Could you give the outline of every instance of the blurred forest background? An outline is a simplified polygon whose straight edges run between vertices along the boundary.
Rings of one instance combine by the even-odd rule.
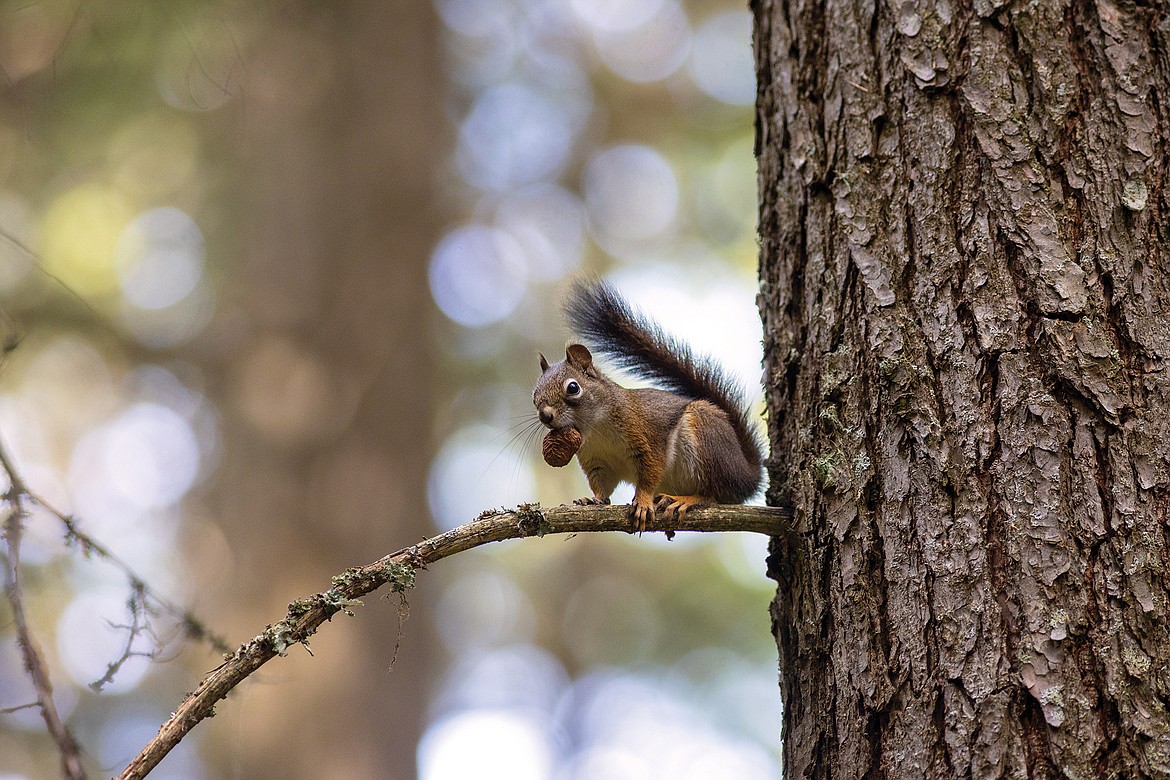
[[[759,383],[750,17],[741,0],[473,0],[314,2],[6,0],[0,4],[0,334],[11,349],[0,364],[0,437],[30,488],[67,513],[170,601],[187,606],[234,646],[283,615],[288,600],[327,588],[329,576],[472,518],[483,509],[530,500],[558,504],[587,492],[578,468],[548,468],[524,431],[539,348],[554,356],[567,341],[556,303],[567,276],[603,273],[668,328],[729,366],[753,392]],[[420,577],[399,642],[398,601],[376,598],[288,654],[239,689],[153,773],[159,778],[645,778],[778,778],[780,708],[762,537],[608,537],[518,541],[460,555]],[[170,641],[157,659],[131,656],[100,694],[89,687],[125,649],[132,583],[120,568],[65,543],[61,519],[34,508],[23,544],[27,609],[52,671],[57,702],[96,776],[118,772],[219,655],[205,643],[185,642],[175,617],[158,610],[131,650],[149,653],[153,636]],[[59,760],[35,709],[0,714],[0,778],[55,778]],[[0,710],[32,702],[7,605],[0,606]]]

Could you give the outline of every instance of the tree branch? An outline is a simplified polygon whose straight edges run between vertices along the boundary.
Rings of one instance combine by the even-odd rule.
[[[79,528],[75,519],[55,508],[28,487],[4,445],[0,441],[0,473],[7,477],[9,485],[0,500],[11,508],[3,523],[3,538],[5,542],[4,577],[5,595],[12,611],[14,628],[24,667],[28,673],[35,691],[35,701],[29,704],[0,709],[0,716],[30,707],[38,708],[61,757],[63,775],[71,780],[80,780],[86,777],[79,745],[57,711],[52,695],[52,682],[44,658],[28,620],[24,605],[23,574],[21,551],[25,523],[32,505],[40,506],[60,520],[64,527],[67,544],[77,543],[85,555],[95,555],[121,570],[130,580],[132,618],[126,648],[121,658],[110,664],[105,675],[94,684],[98,689],[110,680],[129,657],[145,654],[134,650],[133,642],[148,629],[146,622],[151,610],[148,599],[179,620],[181,628],[186,636],[207,642],[222,652],[228,652],[230,647],[225,640],[208,630],[204,624],[190,612],[182,609],[145,583],[127,564]]]
[[[323,623],[340,611],[352,615],[351,607],[360,605],[359,598],[389,584],[394,593],[413,588],[415,572],[443,558],[496,541],[551,534],[614,531],[629,531],[627,507],[560,507],[542,510],[538,505],[521,505],[516,511],[487,511],[471,522],[334,577],[330,589],[291,603],[286,616],[234,651],[189,694],[153,738],[119,776],[119,780],[145,777],[194,726],[213,713],[214,705],[269,660],[278,655],[285,655],[290,646],[307,641]],[[720,505],[690,510],[682,520],[667,523],[656,516],[647,531],[697,531],[702,532],[747,531],[776,536],[790,527],[791,509]]]
[[[225,654],[231,652],[231,646],[225,638],[211,630],[201,619],[192,612],[182,608],[151,586],[127,563],[83,530],[75,517],[65,513],[36,493],[32,492],[22,480],[0,444],[0,467],[8,475],[13,488],[12,494],[5,497],[13,506],[17,506],[16,499],[40,507],[55,517],[64,527],[66,545],[77,545],[85,557],[95,556],[121,571],[128,579],[132,593],[138,593],[160,607],[162,611],[178,621],[186,638],[207,643],[217,651]]]
[[[86,776],[80,757],[79,746],[57,711],[52,695],[52,684],[45,662],[30,628],[24,608],[20,552],[25,520],[28,513],[25,504],[28,495],[28,490],[4,448],[0,444],[0,465],[7,474],[10,484],[6,499],[12,508],[4,523],[4,536],[7,546],[6,562],[4,575],[6,596],[12,611],[17,641],[25,668],[28,672],[35,690],[36,702],[51,737],[57,745],[60,754],[63,774],[71,780],[83,780]]]

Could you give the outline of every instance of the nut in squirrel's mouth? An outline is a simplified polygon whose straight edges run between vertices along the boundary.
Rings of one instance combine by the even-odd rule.
[[[551,430],[544,438],[542,445],[542,453],[545,460],[548,464],[557,467],[565,466],[578,451],[582,443],[582,435],[579,430],[572,426],[563,426],[563,427]]]

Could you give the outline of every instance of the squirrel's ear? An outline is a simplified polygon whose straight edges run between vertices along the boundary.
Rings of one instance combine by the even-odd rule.
[[[584,345],[578,344],[570,344],[566,350],[566,357],[569,362],[580,370],[586,371],[592,367],[592,357],[590,352]]]
[[[540,366],[542,373],[548,370],[549,364],[543,353],[538,351],[539,360]]]

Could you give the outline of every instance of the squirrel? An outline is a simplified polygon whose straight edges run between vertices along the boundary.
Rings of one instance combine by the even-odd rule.
[[[585,344],[573,343],[567,347],[565,360],[551,365],[539,352],[541,375],[532,394],[539,419],[554,434],[569,427],[579,430],[577,457],[593,495],[573,502],[580,505],[607,504],[618,482],[633,483],[635,491],[629,511],[633,531],[643,532],[656,510],[666,519],[681,519],[690,508],[712,503],[741,503],[755,493],[761,482],[762,454],[746,402],[729,377],[711,359],[695,357],[686,345],[665,334],[656,324],[635,309],[606,282],[576,281],[564,302],[566,318]],[[630,389],[620,386],[596,368],[590,347],[633,375],[657,383],[661,388]]]

